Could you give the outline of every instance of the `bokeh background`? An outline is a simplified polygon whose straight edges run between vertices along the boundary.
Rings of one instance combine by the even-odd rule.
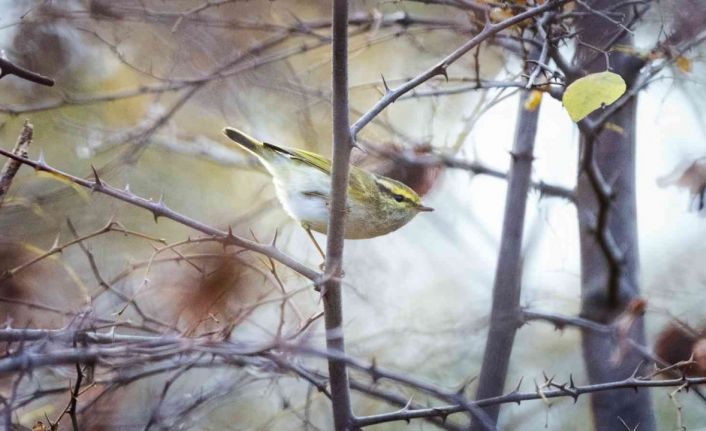
[[[9,77],[0,80],[0,141],[4,149],[12,147],[25,118],[34,125],[33,159],[42,151],[48,164],[79,176],[88,176],[93,164],[106,182],[149,198],[163,198],[171,208],[214,226],[267,242],[278,232],[278,246],[315,268],[322,262],[304,231],[279,208],[269,176],[246,154],[228,147],[220,129],[233,125],[269,142],[331,154],[329,3],[310,1],[232,1],[198,10],[202,1],[4,1],[0,3],[0,49],[17,63],[57,79],[53,89]],[[401,230],[380,238],[345,243],[344,313],[348,353],[455,389],[466,382],[472,395],[483,352],[504,202],[505,181],[460,170],[404,166],[355,150],[355,163],[389,174],[392,170],[425,191],[424,202],[437,211],[422,214]],[[706,117],[703,51],[692,53],[690,67],[669,69],[639,97],[637,136],[638,215],[643,297],[648,301],[647,326],[652,341],[674,315],[697,328],[704,323],[706,268],[706,224],[699,211],[691,211],[689,190],[657,186],[657,179],[706,151]],[[237,261],[224,256],[220,245],[194,243],[178,248],[199,263],[178,262],[173,251],[155,252],[158,242],[112,232],[86,242],[103,277],[150,314],[188,334],[201,334],[231,326],[234,340],[269,340],[278,329],[280,301],[265,302],[279,293],[264,259],[248,252]],[[393,151],[400,148],[439,152],[507,171],[517,102],[514,90],[465,91],[426,97],[422,92],[462,86],[475,72],[471,54],[449,68],[450,82],[435,78],[413,97],[396,102],[360,134],[367,144]],[[350,45],[351,118],[355,119],[381,96],[381,74],[392,86],[424,70],[469,38],[469,19],[453,8],[419,2],[354,1],[351,14],[368,23],[353,27]],[[115,219],[128,229],[173,243],[197,234],[169,220],[154,221],[150,213],[23,168],[0,212],[0,269],[12,268],[60,242],[73,239],[67,219],[84,235]],[[330,429],[328,400],[295,377],[262,375],[241,369],[190,370],[176,382],[160,409],[178,411],[199,393],[213,391],[214,396],[176,424],[165,414],[159,425],[170,429]],[[142,321],[134,309],[99,285],[84,251],[74,245],[0,285],[0,321],[17,326],[59,328],[71,321],[71,315],[92,307],[94,314],[129,322]],[[570,201],[533,194],[528,207],[522,305],[567,314],[578,313],[580,279],[576,212]],[[535,322],[520,329],[513,353],[509,383],[524,378],[523,389],[532,391],[545,374],[586,383],[577,331]],[[576,182],[578,132],[558,101],[545,96],[541,108],[533,178],[570,189]],[[142,429],[158,402],[168,373],[125,385],[103,396],[84,418],[87,429]],[[588,396],[575,403],[567,399],[504,406],[501,417],[502,429],[591,430]],[[278,274],[293,297],[285,312],[285,330],[292,330],[321,308],[319,296],[303,278],[281,266]],[[478,53],[479,67],[484,79],[515,80],[522,64],[500,48],[487,46]],[[660,26],[671,19],[670,2],[659,2],[635,34],[639,48],[654,46]],[[15,413],[22,426],[59,413],[66,396],[51,396],[30,404]],[[685,426],[705,430],[706,414],[702,400],[682,393]],[[674,428],[676,410],[665,389],[653,389],[660,430]],[[55,368],[36,374],[26,390],[65,382],[71,369]],[[385,403],[354,395],[354,411],[360,415],[389,411]],[[431,20],[427,25],[386,25],[383,17],[404,12]],[[433,429],[433,425],[420,421],[372,427],[376,429]],[[308,342],[323,345],[323,321],[316,321],[306,333]],[[306,364],[325,370],[325,363],[308,358]]]

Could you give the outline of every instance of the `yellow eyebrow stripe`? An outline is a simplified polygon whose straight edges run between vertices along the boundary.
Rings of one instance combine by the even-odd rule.
[[[418,198],[413,194],[408,192],[407,186],[405,186],[401,183],[394,182],[385,178],[377,177],[376,176],[375,181],[377,185],[380,190],[387,193],[392,196],[396,195],[400,195],[407,201],[416,204],[418,203]]]

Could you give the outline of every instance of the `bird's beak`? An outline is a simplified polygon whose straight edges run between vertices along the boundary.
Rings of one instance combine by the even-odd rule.
[[[430,212],[435,210],[433,208],[422,205],[418,205],[420,206],[417,206],[417,210],[421,212]]]

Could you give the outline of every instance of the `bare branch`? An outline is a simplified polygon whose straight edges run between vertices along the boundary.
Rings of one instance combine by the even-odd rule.
[[[143,209],[150,211],[156,218],[161,217],[167,218],[206,234],[217,238],[225,244],[238,246],[270,257],[299,273],[310,280],[315,281],[319,279],[320,273],[309,268],[271,245],[263,245],[235,235],[231,232],[223,231],[210,226],[168,208],[163,201],[156,202],[136,195],[127,190],[119,189],[109,185],[99,178],[92,181],[77,177],[54,168],[48,165],[43,161],[37,161],[24,158],[0,148],[0,154],[41,171],[48,172],[66,179],[71,182],[96,192],[101,193]]]
[[[11,159],[6,161],[0,174],[0,208],[12,183],[15,176],[19,170],[21,163]],[[28,148],[32,142],[33,128],[32,124],[25,120],[21,131],[12,153],[21,157],[28,157]]]
[[[35,264],[55,254],[63,252],[66,248],[80,243],[89,239],[97,237],[110,232],[118,232],[127,235],[158,242],[165,243],[164,239],[152,237],[139,232],[133,231],[127,229],[119,223],[111,220],[103,227],[91,233],[81,236],[62,244],[58,244],[58,237],[50,249],[30,260],[15,267],[0,273],[0,281],[14,276],[18,273],[25,270]]]
[[[507,28],[547,11],[552,10],[572,0],[554,0],[528,10],[496,24],[487,24],[479,33],[429,69],[402,85],[385,93],[381,99],[351,126],[350,135],[355,139],[359,131],[388,106],[396,101],[399,97],[435,76],[447,76],[447,68],[464,55],[478,45]]]
[[[352,144],[349,128],[348,75],[348,0],[334,0],[333,5],[332,89],[333,119],[333,150],[331,180],[331,196],[327,234],[327,244],[322,294],[323,299],[327,349],[343,354],[345,351],[341,283],[346,214],[347,210],[347,190],[349,182],[350,158]],[[345,363],[334,358],[328,358],[328,364],[331,388],[333,415],[336,430],[343,431],[350,429],[353,415],[351,408],[348,377]]]
[[[0,55],[0,79],[8,75],[14,75],[22,79],[42,85],[47,86],[54,86],[54,80],[50,78],[40,74],[21,67],[8,60],[4,55]]]

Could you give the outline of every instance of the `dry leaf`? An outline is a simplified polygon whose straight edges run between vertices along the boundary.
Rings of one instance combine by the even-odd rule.
[[[578,122],[594,111],[602,107],[610,105],[621,97],[626,92],[626,83],[620,75],[607,71],[590,74],[576,80],[567,87],[562,98],[563,105],[574,122]]]
[[[511,8],[507,8],[495,7],[490,10],[490,18],[492,22],[501,22],[508,19],[513,17],[514,15],[510,9]]]
[[[699,198],[695,200],[697,209],[700,210],[704,208],[704,192],[706,188],[706,157],[702,157],[694,160],[689,160],[681,163],[670,173],[657,179],[657,184],[661,187],[675,186],[688,189],[692,196]]]
[[[693,357],[694,363],[683,368],[683,371],[690,376],[706,376],[706,328],[691,328],[682,322],[672,321],[661,331],[655,343],[654,350],[656,355],[669,364],[675,364],[683,361],[687,361]]]
[[[686,73],[690,73],[692,70],[692,62],[689,58],[682,56],[680,56],[676,58],[675,63],[678,69],[683,72]]]
[[[700,375],[706,374],[706,338],[701,338],[693,345],[692,349],[692,353],[695,364]]]

